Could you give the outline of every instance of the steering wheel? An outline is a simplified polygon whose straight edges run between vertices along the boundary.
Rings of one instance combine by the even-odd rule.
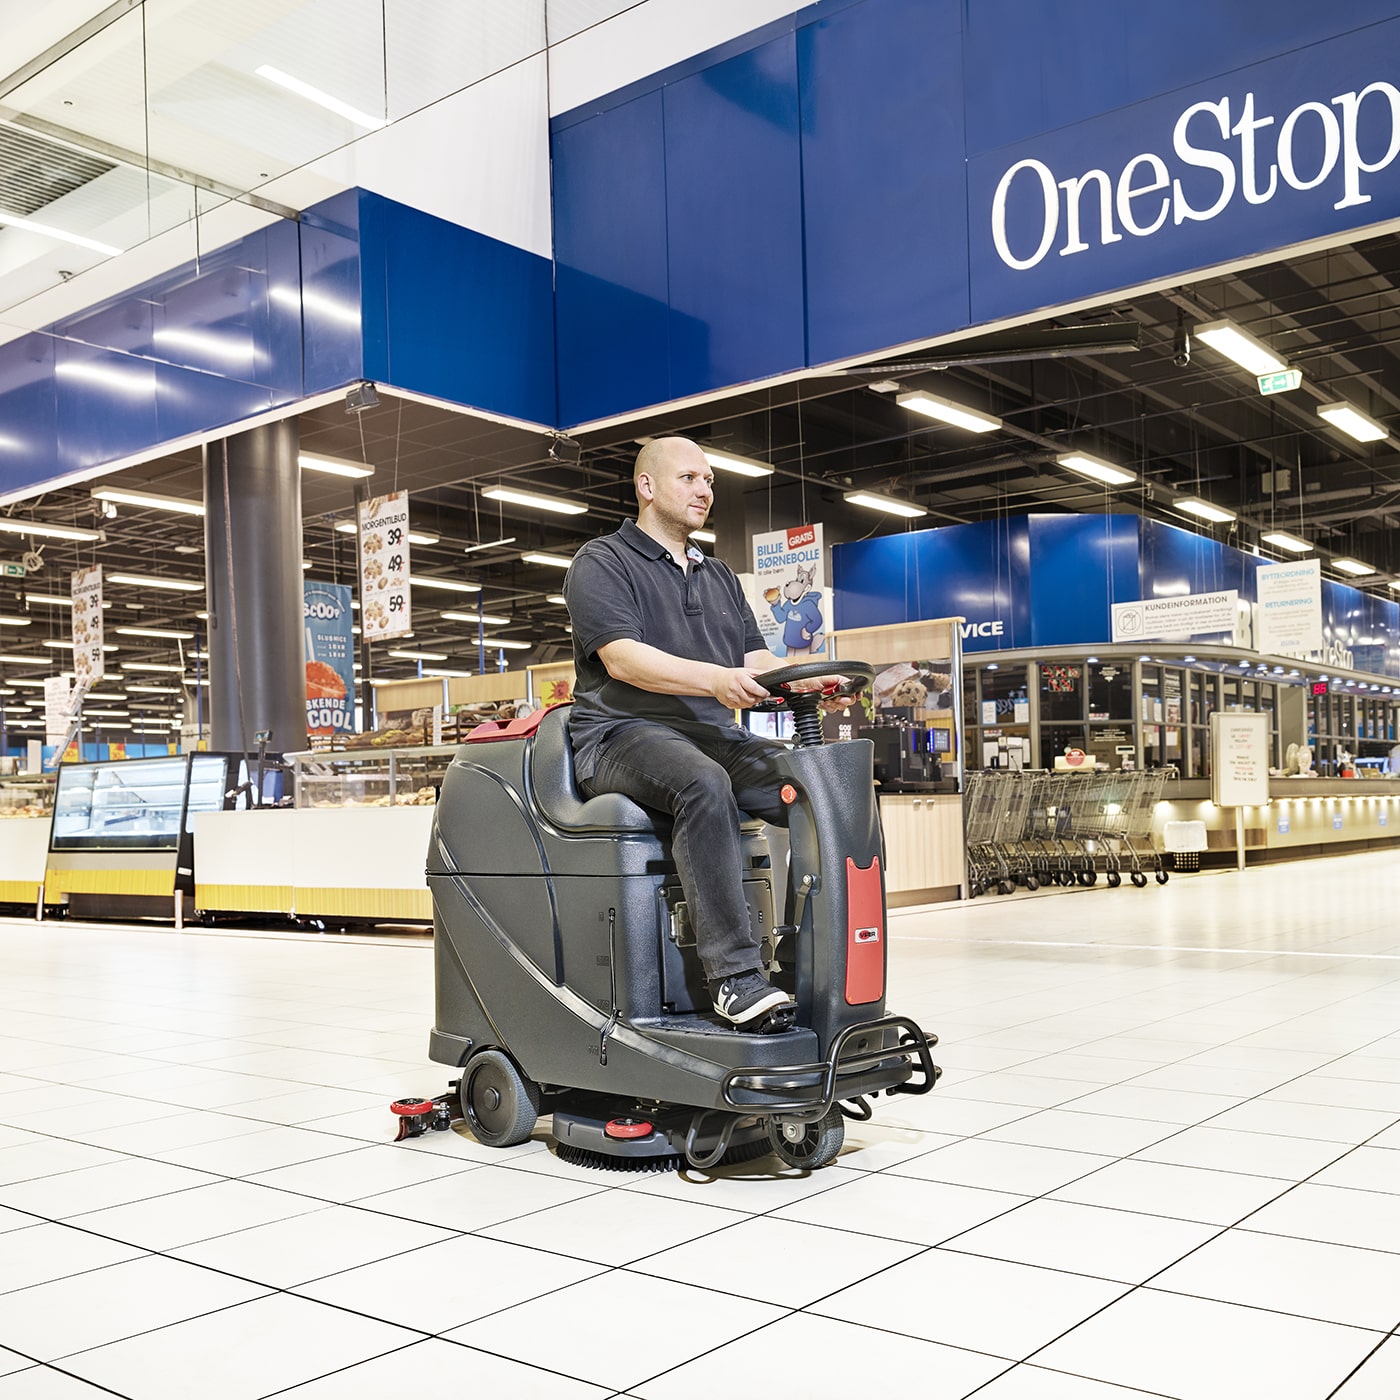
[[[825,659],[779,668],[754,678],[770,692],[770,698],[749,708],[760,711],[772,711],[790,708],[796,697],[809,697],[813,706],[822,699],[852,699],[873,683],[877,670],[866,662]],[[848,680],[830,691],[814,692],[794,692],[789,687],[794,682],[833,674],[845,675]]]

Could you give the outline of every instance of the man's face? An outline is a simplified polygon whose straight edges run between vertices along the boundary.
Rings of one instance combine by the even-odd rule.
[[[683,536],[704,526],[713,502],[713,473],[702,452],[697,450],[678,454],[662,464],[650,475],[652,484],[652,508],[657,520]]]

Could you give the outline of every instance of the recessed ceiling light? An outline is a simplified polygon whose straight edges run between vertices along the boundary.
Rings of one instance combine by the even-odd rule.
[[[869,491],[853,491],[845,493],[844,499],[849,503],[907,518],[917,518],[928,514],[925,509],[909,501]]]
[[[580,502],[564,497],[542,495],[503,485],[492,485],[482,489],[481,494],[485,498],[566,515],[579,515],[587,513],[587,506]]]

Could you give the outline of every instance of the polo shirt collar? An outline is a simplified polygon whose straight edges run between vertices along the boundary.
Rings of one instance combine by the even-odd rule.
[[[631,519],[624,521],[618,532],[622,540],[635,550],[648,558],[657,559],[669,557],[670,551],[641,528]],[[693,541],[687,536],[687,553],[692,565],[701,566],[706,562],[706,556]]]

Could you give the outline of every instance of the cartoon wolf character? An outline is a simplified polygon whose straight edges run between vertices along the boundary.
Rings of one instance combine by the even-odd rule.
[[[795,577],[784,582],[781,587],[766,590],[765,599],[769,604],[775,621],[783,627],[782,640],[786,657],[810,655],[824,648],[823,620],[820,606],[821,593],[812,587],[816,570],[815,560],[806,571],[798,566]]]

